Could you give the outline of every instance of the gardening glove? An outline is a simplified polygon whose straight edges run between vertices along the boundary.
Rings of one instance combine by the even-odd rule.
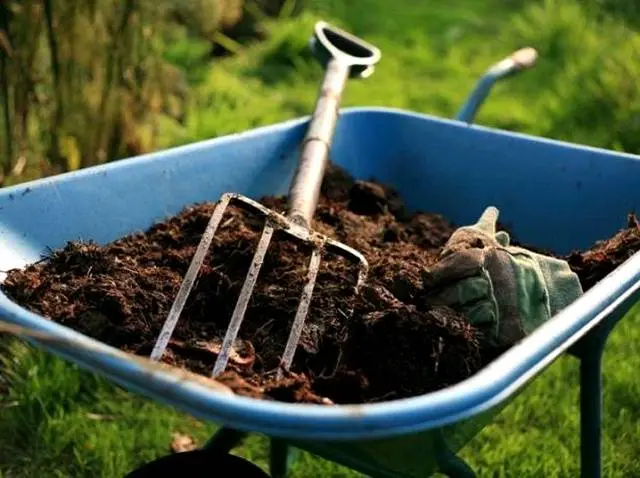
[[[567,262],[511,245],[509,234],[504,231],[495,232],[499,211],[494,207],[488,207],[475,225],[459,227],[451,236],[442,250],[439,262],[422,274],[427,301],[434,305],[446,305],[466,315],[472,324],[481,330],[488,346],[501,348],[511,346],[583,294],[577,275],[569,267]]]

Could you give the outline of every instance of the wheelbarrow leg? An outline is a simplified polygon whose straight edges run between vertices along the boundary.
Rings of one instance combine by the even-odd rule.
[[[570,353],[580,359],[580,402],[581,478],[600,478],[602,466],[602,444],[602,417],[603,397],[602,374],[602,360],[607,340],[615,325],[626,315],[630,308],[621,307],[617,312],[611,315],[591,331],[571,349]],[[630,303],[632,299],[627,299]]]
[[[582,356],[580,360],[580,399],[581,455],[581,478],[599,478],[601,474],[601,452],[602,408],[603,395],[602,386],[602,358],[605,340],[600,340],[598,345]]]
[[[280,439],[270,438],[270,474],[272,478],[285,478],[292,463],[295,458],[295,451],[285,442]],[[223,427],[218,430],[204,446],[203,448],[212,450],[216,452],[228,453],[234,448],[240,445],[248,435],[248,433],[236,430],[231,428]]]
[[[248,433],[230,428],[223,427],[216,431],[216,432],[204,446],[203,449],[210,449],[221,452],[227,453],[237,446],[241,444],[244,439],[248,436]]]
[[[440,472],[451,478],[474,478],[477,476],[467,463],[451,452],[451,455],[441,462]]]
[[[273,438],[270,438],[270,474],[272,478],[286,478],[291,465],[295,457],[295,450],[282,440]]]
[[[442,432],[437,432],[436,441],[435,446],[439,470],[438,471],[450,478],[475,478],[477,475],[469,465],[461,458],[451,451],[447,445]]]

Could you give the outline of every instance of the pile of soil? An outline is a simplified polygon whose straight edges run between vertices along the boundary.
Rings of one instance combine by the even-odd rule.
[[[627,260],[640,249],[640,223],[635,214],[629,214],[627,220],[627,227],[608,240],[597,242],[590,250],[583,252],[574,252],[565,258],[574,272],[579,276],[582,286],[585,292]]]
[[[392,189],[373,182],[356,181],[332,164],[325,177],[314,225],[315,229],[357,249],[368,259],[370,267],[367,283],[354,301],[355,268],[340,257],[328,255],[322,262],[311,305],[290,374],[277,381],[275,374],[305,280],[309,250],[283,236],[274,236],[242,325],[237,344],[226,371],[217,379],[242,395],[292,402],[331,403],[364,403],[414,396],[447,387],[471,376],[496,354],[483,348],[481,333],[469,324],[466,318],[448,307],[427,305],[422,298],[421,273],[437,260],[437,254],[456,227],[439,214],[407,213],[400,197]],[[214,202],[195,205],[141,233],[133,234],[102,247],[92,243],[70,242],[63,249],[52,251],[42,262],[10,272],[2,287],[7,296],[28,309],[132,354],[148,357],[215,206]],[[209,377],[261,231],[262,221],[238,208],[230,207],[218,231],[162,361]],[[627,229],[588,252],[571,254],[569,260],[587,288],[607,274],[634,251],[640,249],[640,229],[632,217]],[[284,213],[287,198],[269,197],[260,200],[268,207]]]

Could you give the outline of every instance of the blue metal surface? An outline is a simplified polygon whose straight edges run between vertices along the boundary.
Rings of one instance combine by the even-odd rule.
[[[0,316],[11,323],[76,341],[74,348],[64,343],[41,343],[44,347],[91,370],[96,371],[130,389],[203,418],[240,430],[261,433],[279,438],[376,476],[422,476],[438,464],[439,437],[444,437],[447,447],[454,452],[536,375],[607,318],[625,313],[640,297],[640,254],[634,256],[590,291],[478,374],[459,384],[425,396],[377,404],[333,407],[267,402],[227,395],[216,389],[160,371],[153,371],[114,349],[29,312],[0,295]],[[501,219],[518,239],[562,252],[588,246],[624,227],[626,213],[640,207],[640,159],[635,156],[540,139],[429,116],[382,108],[345,108],[337,128],[332,159],[359,178],[375,178],[397,187],[411,208],[440,212],[460,224],[472,222],[488,204],[501,209]],[[0,271],[37,261],[46,247],[59,248],[68,240],[83,239],[105,243],[131,232],[141,230],[194,202],[214,200],[223,192],[236,191],[255,198],[265,194],[285,194],[295,165],[298,144],[305,131],[308,118],[301,119],[0,190]]]
[[[498,80],[502,78],[500,75],[490,71],[479,79],[469,97],[456,114],[455,118],[460,121],[467,122],[472,122],[480,108],[490,93],[493,87]]]

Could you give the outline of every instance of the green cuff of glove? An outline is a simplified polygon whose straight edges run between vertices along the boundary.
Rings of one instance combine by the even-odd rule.
[[[536,259],[542,271],[548,289],[551,314],[554,315],[563,309],[581,296],[583,292],[578,276],[571,270],[567,262],[556,258],[541,255],[536,253],[531,253]]]

